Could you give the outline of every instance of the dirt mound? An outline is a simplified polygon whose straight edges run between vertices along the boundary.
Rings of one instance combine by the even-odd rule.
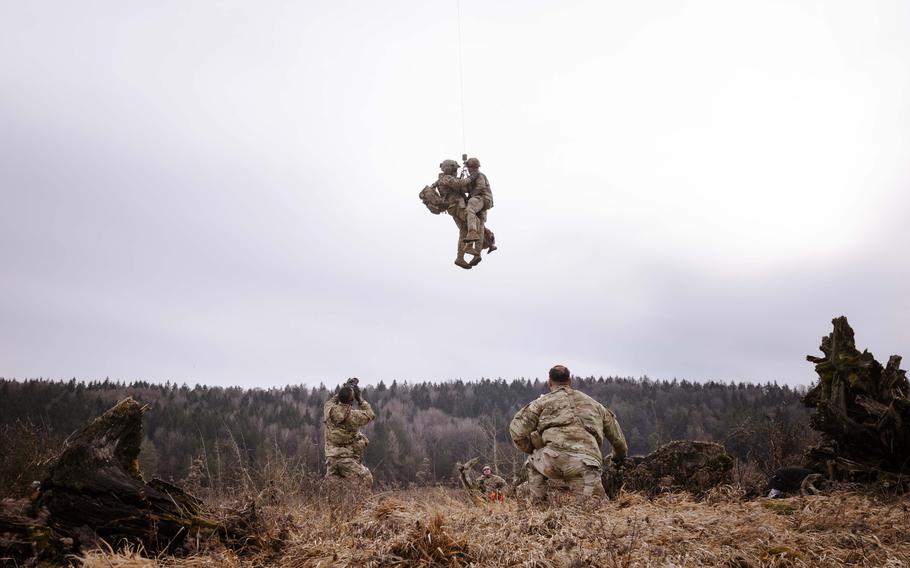
[[[630,490],[652,495],[669,492],[685,491],[699,496],[720,485],[731,483],[733,460],[721,445],[709,442],[683,440],[668,443],[647,456],[628,458],[623,468],[619,469],[608,463],[603,474],[604,485],[608,494],[615,497],[620,487]]]

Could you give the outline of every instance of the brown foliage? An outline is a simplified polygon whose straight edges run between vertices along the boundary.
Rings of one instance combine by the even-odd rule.
[[[519,500],[477,506],[467,499],[464,492],[439,489],[389,492],[347,500],[343,495],[324,495],[262,507],[259,521],[276,526],[277,520],[289,515],[294,522],[283,538],[281,551],[238,555],[217,545],[188,557],[145,560],[133,550],[120,553],[97,551],[84,555],[84,566],[118,568],[169,566],[184,568],[215,565],[244,567],[277,566],[296,568],[350,567],[511,566],[562,568],[585,566],[621,567],[646,566],[830,567],[855,566],[898,566],[910,563],[910,546],[905,529],[910,521],[910,498],[888,499],[846,492],[773,501],[745,501],[735,487],[727,486],[710,491],[702,501],[685,494],[669,493],[650,499],[638,493],[623,493],[616,501],[577,505],[571,498],[551,508],[537,509]]]
[[[12,423],[0,425],[0,464],[0,497],[26,497],[32,490],[32,483],[40,480],[46,475],[49,463],[55,456],[61,440],[49,431],[47,427],[24,420],[17,420]]]
[[[444,514],[435,510],[427,520],[418,519],[404,536],[394,541],[390,548],[390,552],[394,557],[389,564],[420,568],[442,565],[456,567],[462,567],[474,561],[467,543],[463,538],[455,538],[446,530]]]

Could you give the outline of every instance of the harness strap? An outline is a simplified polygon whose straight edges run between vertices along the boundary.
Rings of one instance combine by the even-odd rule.
[[[598,437],[597,433],[590,428],[584,423],[579,416],[573,399],[571,395],[567,390],[565,393],[568,398],[570,407],[571,407],[574,418],[583,429],[590,434],[600,443],[603,441]]]

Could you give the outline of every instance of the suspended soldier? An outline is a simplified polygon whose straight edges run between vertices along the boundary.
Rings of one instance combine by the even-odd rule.
[[[489,203],[492,204],[492,195],[489,191],[489,184],[484,174],[478,173],[479,161],[473,175],[466,177],[457,177],[458,163],[453,160],[445,160],[439,165],[442,172],[434,183],[425,187],[418,196],[433,214],[447,213],[452,217],[459,231],[455,264],[468,270],[480,262],[480,251],[485,247],[490,252],[496,250],[494,234],[478,222],[478,215],[485,217],[484,200],[475,200],[472,206],[472,213],[475,218],[475,231],[483,233],[483,240],[469,239],[468,215],[467,208],[472,191],[476,192],[475,182],[483,175],[480,195],[485,191],[489,194]],[[465,260],[465,254],[470,254],[475,257],[469,262]]]
[[[369,443],[368,438],[358,430],[376,417],[370,405],[362,398],[357,378],[351,378],[343,385],[337,394],[330,398],[324,405],[324,417],[326,472],[326,478],[338,478],[355,480],[368,487],[372,485],[372,476],[368,468],[362,463],[364,450]],[[359,409],[353,409],[353,401],[358,403]]]
[[[472,248],[469,252],[475,257],[470,263],[473,267],[481,261],[480,251],[484,248],[488,248],[490,253],[497,249],[492,231],[484,231],[487,217],[487,211],[493,207],[493,197],[488,178],[479,171],[481,164],[475,156],[466,160],[465,165],[470,173],[469,178],[473,182],[469,185],[465,212],[467,231],[463,241],[472,243]],[[489,233],[489,242],[485,242]]]
[[[580,497],[603,496],[604,490],[601,480],[602,455],[600,446],[606,439],[613,448],[612,460],[621,464],[627,455],[627,444],[614,414],[596,400],[572,388],[570,372],[565,366],[557,365],[550,370],[548,384],[550,392],[531,402],[517,412],[510,425],[510,435],[515,445],[529,456],[526,462],[529,490],[536,501],[547,501],[547,480],[557,480],[567,482],[571,491]]]

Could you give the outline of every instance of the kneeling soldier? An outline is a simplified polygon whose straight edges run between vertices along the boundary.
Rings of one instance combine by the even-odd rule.
[[[623,462],[627,453],[627,444],[614,414],[596,400],[572,388],[569,370],[560,364],[550,370],[548,383],[550,392],[531,402],[517,412],[510,425],[510,435],[515,445],[524,452],[530,454],[526,464],[528,475],[528,488],[536,501],[547,500],[547,479],[566,481],[573,493],[585,497],[605,495],[601,481],[602,455],[600,447],[605,438],[612,445],[614,462]]]

